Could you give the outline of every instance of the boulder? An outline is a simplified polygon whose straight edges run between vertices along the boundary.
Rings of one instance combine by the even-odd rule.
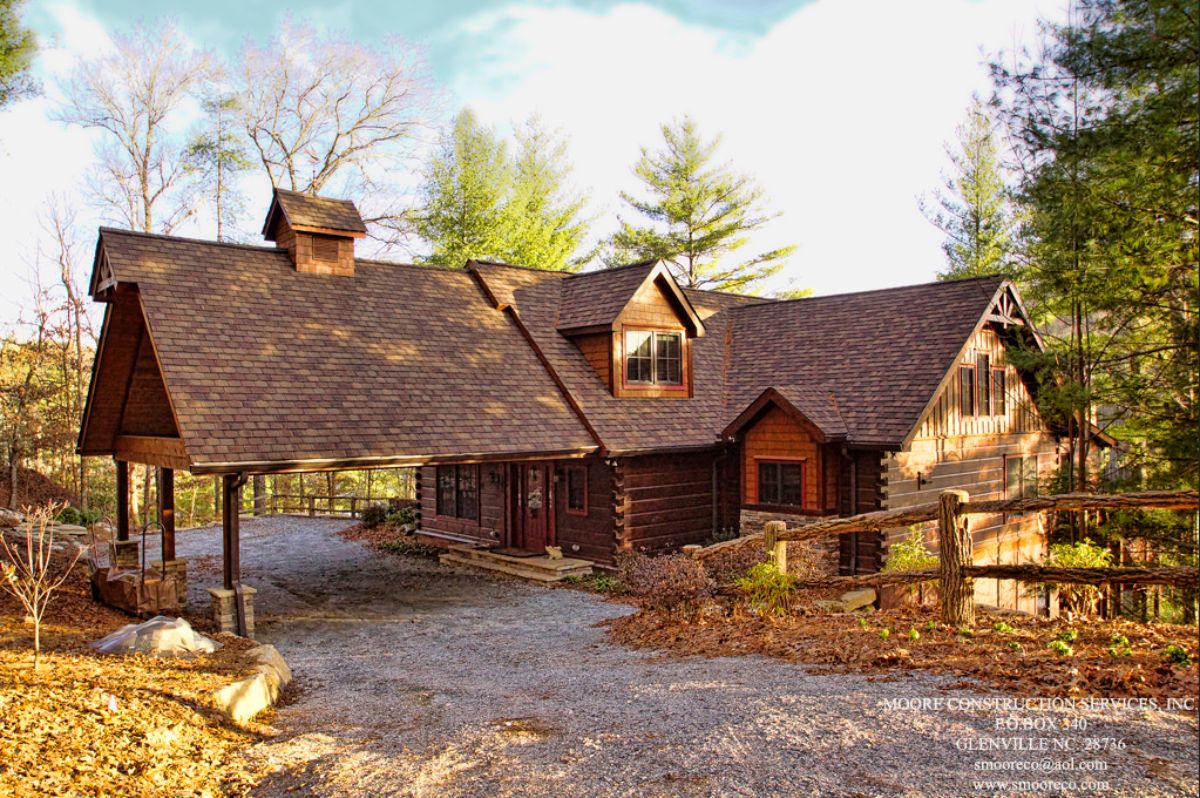
[[[212,697],[216,707],[235,722],[244,723],[277,702],[283,689],[291,680],[291,671],[277,650],[272,645],[262,645],[246,651],[245,656],[249,661],[257,663],[252,674],[237,680],[214,692]]]
[[[75,538],[74,539],[86,537],[89,534],[87,528],[82,526],[69,524],[55,523],[52,528],[53,534],[57,537]]]
[[[870,588],[863,589],[846,592],[840,597],[840,601],[846,605],[847,611],[853,611],[865,607],[873,605],[876,599],[877,595],[875,590]]]
[[[16,528],[23,522],[24,517],[21,513],[5,508],[0,508],[0,528]]]

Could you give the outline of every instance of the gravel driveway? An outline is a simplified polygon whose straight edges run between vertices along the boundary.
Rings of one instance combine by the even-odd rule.
[[[961,707],[969,700],[1005,698],[964,688],[951,679],[901,671],[888,679],[808,674],[801,666],[755,656],[716,659],[660,657],[611,645],[597,623],[631,610],[582,592],[547,588],[399,556],[382,556],[334,534],[346,521],[278,517],[243,521],[243,581],[257,588],[258,638],[276,645],[293,668],[301,690],[297,700],[276,713],[277,736],[256,746],[250,755],[279,768],[260,786],[259,795],[382,796],[730,796],[1197,795],[1197,739],[1195,717],[1142,709],[1076,710]],[[219,583],[219,529],[181,532],[179,554],[191,558],[192,602],[208,603],[202,587]],[[1055,725],[1085,719],[1087,730],[997,730],[997,721]],[[1000,745],[1038,746],[1064,738],[1073,751],[1028,752],[963,750]],[[1123,749],[1084,754],[1088,740],[1120,740]],[[1102,761],[1105,771],[1079,772],[1079,761]],[[885,707],[883,700],[909,700],[905,707]]]

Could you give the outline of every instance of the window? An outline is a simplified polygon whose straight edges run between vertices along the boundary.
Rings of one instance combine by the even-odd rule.
[[[588,511],[587,480],[587,466],[573,466],[566,469],[566,510],[569,515],[587,515]]]
[[[993,415],[992,401],[991,378],[990,356],[986,354],[978,354],[977,359],[978,399],[979,415]]]
[[[1006,415],[1007,411],[1006,400],[1006,372],[1002,369],[994,369],[992,372],[992,391],[993,413],[996,415]]]
[[[625,336],[625,381],[630,384],[647,385],[683,385],[683,338],[680,332],[626,331]]]
[[[477,520],[478,516],[478,467],[474,465],[437,466],[436,475],[436,513],[440,516]]]
[[[1006,493],[1007,498],[1012,499],[1034,497],[1038,495],[1038,463],[1036,455],[1031,456],[1006,456],[1005,461]]]
[[[976,412],[976,382],[974,366],[960,366],[960,410],[962,416],[974,416]]]
[[[803,464],[798,462],[775,462],[759,461],[758,466],[758,498],[758,504],[803,507]]]

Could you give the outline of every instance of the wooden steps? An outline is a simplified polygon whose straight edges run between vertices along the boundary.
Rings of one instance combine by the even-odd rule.
[[[592,571],[591,563],[585,560],[570,558],[552,559],[545,555],[519,558],[499,554],[486,548],[473,546],[451,546],[447,552],[439,556],[440,563],[485,569],[540,582],[558,582],[570,577],[591,575]]]

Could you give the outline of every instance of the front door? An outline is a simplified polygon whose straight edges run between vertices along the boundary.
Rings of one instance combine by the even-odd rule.
[[[542,463],[524,463],[513,466],[516,486],[513,545],[531,551],[543,551],[546,546],[551,544],[552,528],[550,519],[553,508],[549,465]]]

